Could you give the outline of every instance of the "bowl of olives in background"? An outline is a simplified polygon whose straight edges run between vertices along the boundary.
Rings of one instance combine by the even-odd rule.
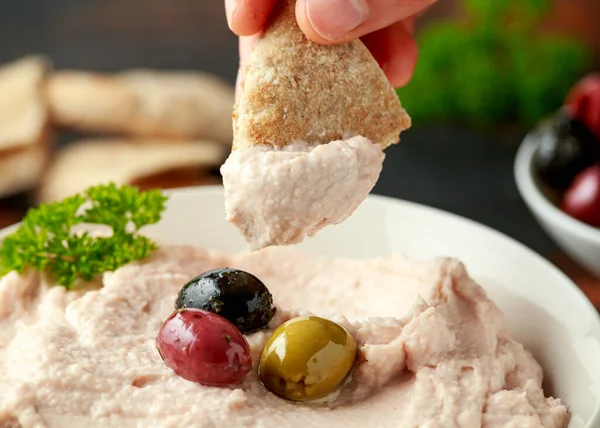
[[[515,162],[516,183],[522,197],[541,225],[562,249],[593,274],[600,277],[600,74],[592,74],[581,80],[568,95],[562,108],[528,134],[518,151]]]

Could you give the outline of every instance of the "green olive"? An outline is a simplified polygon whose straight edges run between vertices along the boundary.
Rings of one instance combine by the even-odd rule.
[[[317,317],[311,316],[291,319],[277,328],[267,343],[261,356],[259,368],[259,375],[265,387],[280,397],[295,401],[307,401],[321,398],[336,390],[349,374],[355,362],[358,350],[358,345],[355,338],[341,326],[331,321]]]

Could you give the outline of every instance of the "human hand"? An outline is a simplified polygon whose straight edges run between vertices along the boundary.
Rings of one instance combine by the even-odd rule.
[[[307,37],[317,43],[328,44],[344,43],[359,38],[364,42],[380,65],[393,86],[398,87],[406,85],[412,76],[417,61],[418,49],[412,36],[415,17],[437,0],[296,0],[296,16],[300,27]],[[277,0],[225,0],[227,19],[231,30],[240,37],[240,61],[242,65],[254,42],[263,28]]]

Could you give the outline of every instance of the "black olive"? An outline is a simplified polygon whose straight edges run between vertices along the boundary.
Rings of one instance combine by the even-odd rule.
[[[600,161],[600,142],[584,123],[570,117],[568,113],[561,110],[549,121],[540,125],[537,131],[541,142],[534,156],[534,167],[537,175],[543,183],[556,190],[563,191],[567,189],[577,174],[589,166]]]
[[[176,310],[183,307],[202,309],[215,313],[225,318],[237,326],[240,331],[245,334],[265,328],[273,317],[275,312],[272,295],[267,288],[258,278],[251,274],[237,269],[223,268],[209,271],[202,274],[193,279],[182,288],[175,303]]]

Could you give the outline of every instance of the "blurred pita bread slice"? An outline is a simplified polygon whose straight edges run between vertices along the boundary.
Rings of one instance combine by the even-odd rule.
[[[134,94],[138,103],[136,114],[130,124],[130,134],[146,136],[201,138],[213,139],[226,142],[231,145],[233,132],[231,119],[234,102],[234,90],[232,85],[215,76],[206,73],[176,72],[159,72],[140,69],[121,73],[117,76]]]
[[[38,56],[29,56],[8,64],[0,68],[0,198],[30,189],[37,184],[48,157],[50,147],[49,142],[48,114],[43,91],[43,82],[50,65],[45,58]]]
[[[232,137],[231,114],[234,102],[234,91],[232,85],[211,74],[199,72],[163,72],[139,69],[112,75],[77,71],[61,71],[52,76],[46,86],[53,120],[58,125],[91,132],[120,134],[132,136],[171,139],[207,138],[231,145]]]
[[[49,150],[46,144],[37,144],[26,148],[0,154],[0,198],[6,197],[12,195],[31,189],[37,185],[47,164],[49,157]]]
[[[82,131],[109,133],[121,133],[125,132],[128,121],[133,117],[136,106],[136,100],[134,95],[123,83],[111,76],[98,73],[89,73],[73,71],[56,72],[47,81],[47,93],[52,121],[56,124]]]
[[[72,144],[60,151],[48,172],[39,191],[38,199],[43,202],[58,200],[81,191],[93,185],[109,182],[137,185],[142,188],[157,187],[163,188],[202,184],[216,182],[209,174],[209,170],[218,169],[226,155],[226,151],[220,143],[205,141],[166,142],[158,140],[150,140],[135,142],[123,140],[83,140]]]
[[[285,146],[298,139],[314,143],[323,143],[359,135],[386,147],[399,141],[399,133],[410,127],[410,119],[402,107],[396,94],[378,64],[361,41],[333,46],[320,45],[307,39],[298,26],[295,17],[295,0],[279,1],[263,35],[258,40],[249,56],[244,71],[241,89],[234,111],[234,149],[257,145]]]

